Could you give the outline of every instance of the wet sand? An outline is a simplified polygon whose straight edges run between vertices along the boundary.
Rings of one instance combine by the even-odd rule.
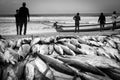
[[[86,36],[99,35],[109,35],[116,34],[120,34],[120,29],[117,29],[113,31],[111,30],[105,30],[101,32],[100,31],[96,31],[82,32],[77,33],[79,32],[75,33],[76,32],[47,32],[49,33],[45,32],[44,33],[40,33],[36,34],[38,33],[34,34],[20,35],[3,35],[4,38],[9,39],[17,39],[22,38],[33,37],[31,36],[35,37],[39,37],[37,36],[42,37],[46,37],[55,36],[53,37],[61,35],[65,36],[66,34],[66,36],[70,35],[75,36]]]

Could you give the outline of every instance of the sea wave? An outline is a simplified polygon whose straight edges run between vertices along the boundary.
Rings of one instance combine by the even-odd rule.
[[[59,17],[55,16],[33,16],[31,17],[30,18],[30,22],[33,23],[52,23],[57,22],[61,24],[73,24],[74,23],[73,16],[57,16]],[[98,23],[98,16],[81,16],[81,20],[80,23],[83,24],[94,24]],[[15,23],[15,17],[0,17],[0,23]],[[111,22],[111,17],[109,16],[106,17],[106,22]],[[120,21],[120,18],[118,18],[118,21]]]

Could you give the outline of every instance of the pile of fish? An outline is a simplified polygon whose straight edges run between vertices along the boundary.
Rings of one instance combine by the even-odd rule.
[[[67,79],[57,79],[56,77],[58,76],[63,77],[67,76],[71,76],[73,78],[70,80],[120,80],[120,35],[116,34],[117,35],[109,35],[89,36],[71,36],[73,35],[64,36],[58,35],[60,36],[42,37],[37,37],[23,38],[16,40],[12,40],[1,38],[0,41],[0,79],[3,80],[69,80]],[[62,75],[64,76],[60,76],[60,74]]]

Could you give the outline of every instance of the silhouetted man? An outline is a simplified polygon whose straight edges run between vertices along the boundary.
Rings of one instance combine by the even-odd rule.
[[[106,20],[106,19],[103,13],[101,13],[99,17],[98,21],[100,24],[100,31],[102,31],[104,27]]]
[[[29,21],[30,20],[29,15],[29,10],[26,6],[26,4],[27,3],[23,2],[22,6],[19,10],[20,16],[20,22],[21,20],[20,25],[20,36],[22,33],[22,28],[24,24],[24,35],[26,35],[27,25],[27,21]]]
[[[58,22],[56,22],[53,24],[53,28],[54,26],[56,30],[58,28],[58,24],[57,26]]]
[[[79,13],[77,13],[73,18],[75,21],[75,32],[78,31],[79,33],[79,22],[81,19],[79,15]],[[77,31],[77,29],[78,29],[78,30]]]
[[[21,34],[20,33],[20,21],[19,10],[17,8],[15,16],[16,26],[17,35]]]

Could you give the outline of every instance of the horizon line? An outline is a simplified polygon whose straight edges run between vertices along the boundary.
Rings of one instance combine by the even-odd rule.
[[[72,16],[76,14],[77,13],[43,13],[41,14],[38,13],[34,14],[30,14],[30,16]],[[95,13],[80,13],[81,16],[97,16],[101,14],[97,12]],[[1,16],[5,17],[10,16],[14,16],[16,14],[0,14],[0,17],[3,17]],[[104,13],[104,15],[109,16],[113,13]],[[120,15],[120,13],[116,13],[119,15]]]

